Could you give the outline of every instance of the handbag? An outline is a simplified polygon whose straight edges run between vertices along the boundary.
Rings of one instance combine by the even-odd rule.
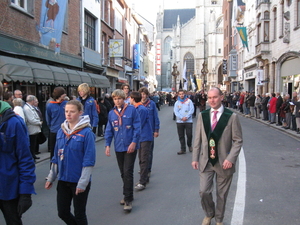
[[[38,133],[37,140],[38,144],[42,144],[46,142],[47,139],[43,132],[39,132],[41,133]]]

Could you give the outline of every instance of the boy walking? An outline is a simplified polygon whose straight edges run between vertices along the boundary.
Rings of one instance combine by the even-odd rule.
[[[112,93],[112,96],[115,106],[109,113],[107,126],[105,131],[106,147],[105,152],[107,156],[110,156],[110,147],[113,137],[114,141],[115,150],[119,168],[123,182],[123,192],[124,198],[120,202],[121,205],[124,205],[124,212],[131,212],[132,208],[133,194],[133,175],[134,165],[136,157],[137,151],[135,151],[139,148],[140,130],[140,118],[135,107],[131,105],[125,104],[125,94],[122,90],[118,89]]]
[[[141,126],[140,145],[139,153],[138,153],[140,169],[140,178],[139,183],[136,184],[135,189],[140,191],[145,189],[147,181],[148,181],[148,174],[149,154],[150,150],[153,139],[153,136],[147,108],[141,103],[141,94],[138,92],[132,92],[130,95],[130,104],[134,106],[136,109],[140,117]]]

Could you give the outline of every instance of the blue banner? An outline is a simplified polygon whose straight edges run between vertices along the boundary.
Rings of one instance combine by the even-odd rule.
[[[133,47],[133,69],[139,69],[140,65],[140,44],[135,44]]]
[[[38,29],[40,37],[40,42],[43,47],[48,48],[49,48],[50,41],[55,43],[55,53],[58,54],[60,53],[61,39],[65,16],[68,0],[42,0],[41,15],[39,28]]]

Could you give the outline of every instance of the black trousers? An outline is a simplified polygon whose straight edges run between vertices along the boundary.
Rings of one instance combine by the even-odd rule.
[[[137,151],[132,152],[134,153],[120,152],[116,152],[116,155],[119,168],[123,182],[123,189],[124,201],[127,202],[132,202],[133,200],[133,190],[134,180],[133,175],[135,159],[136,159]]]
[[[37,138],[38,134],[33,134],[35,135],[29,135],[30,146],[30,150],[33,158],[35,158],[36,149],[37,143]]]
[[[49,135],[49,140],[48,138],[49,143],[50,157],[50,161],[51,161],[54,155],[54,150],[56,142],[56,137],[57,133],[54,133],[50,132]]]
[[[193,124],[191,123],[177,123],[177,130],[180,143],[181,147],[181,151],[186,151],[186,147],[185,134],[187,137],[187,146],[190,147],[192,146],[192,140]]]
[[[66,224],[71,225],[87,225],[88,223],[86,213],[86,206],[91,183],[88,184],[85,191],[76,195],[76,191],[77,183],[74,183],[62,181],[58,181],[57,188],[57,203],[58,215]],[[74,215],[71,212],[71,203],[73,199]]]
[[[2,212],[5,219],[7,225],[22,225],[21,216],[18,215],[18,203],[19,199],[17,198],[18,199],[8,200],[9,201],[0,200],[0,208]]]
[[[140,179],[139,183],[143,185],[147,185],[146,184],[148,180],[148,176],[149,168],[148,170],[149,162],[149,155],[151,147],[152,142],[150,141],[140,142],[140,147],[138,155],[139,157],[140,175]]]

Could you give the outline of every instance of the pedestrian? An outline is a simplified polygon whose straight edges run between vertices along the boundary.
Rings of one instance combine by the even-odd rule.
[[[57,139],[56,143],[50,171],[45,184],[45,189],[50,189],[57,176],[58,177],[57,190],[57,204],[58,216],[67,224],[76,224],[87,225],[88,223],[86,213],[86,208],[87,200],[91,184],[91,177],[92,169],[95,164],[95,136],[90,127],[90,120],[88,115],[83,116],[83,105],[77,100],[72,100],[67,102],[65,108],[65,115],[66,119],[57,133]],[[74,214],[70,212],[71,203],[73,200]]]
[[[104,99],[101,97],[99,98],[98,99],[98,103],[100,110],[99,116],[98,129],[98,135],[99,137],[103,137],[104,135],[103,126],[105,126],[104,129],[105,130],[107,122],[108,114],[107,108],[106,107],[104,103]]]
[[[255,115],[254,111],[255,101],[256,97],[255,99],[255,93],[253,92],[251,92],[248,99],[248,102],[250,110],[250,117],[254,117]]]
[[[199,110],[200,112],[204,111],[206,108],[207,96],[204,91],[205,90],[201,90],[199,97],[199,103],[200,101],[199,105],[200,103]]]
[[[130,104],[130,85],[128,84],[122,84],[121,88],[124,92],[125,94],[125,98],[124,102],[127,104]]]
[[[61,124],[65,121],[65,106],[67,102],[65,99],[66,93],[65,89],[62,87],[57,87],[53,89],[52,97],[53,99],[49,101],[46,105],[46,121],[50,131],[49,134],[48,138],[50,155],[50,161],[54,155],[54,151],[56,140],[57,133],[60,128],[61,128]]]
[[[3,101],[0,101],[0,116],[1,120],[0,125],[0,136],[1,134],[0,143],[1,147],[0,152],[0,157],[1,161],[0,166],[0,209],[2,212],[7,225],[22,225],[22,215],[32,206],[31,194],[35,194],[34,183],[36,179],[35,170],[35,165],[30,150],[27,128],[22,118],[16,114],[11,108],[9,104]],[[0,81],[0,96],[3,92],[3,86]]]
[[[41,153],[39,150],[39,145],[41,144],[38,142],[43,140],[39,140],[41,136],[45,137],[45,135],[43,133],[42,127],[44,119],[43,118],[42,112],[41,111],[39,107],[38,106],[39,102],[37,98],[36,98],[34,102],[33,106],[35,110],[38,115],[42,125],[41,126],[41,131],[38,135],[36,143],[35,154],[36,155],[37,155]]]
[[[149,113],[149,117],[151,125],[153,137],[156,138],[159,136],[160,122],[158,115],[158,111],[157,110],[156,105],[149,97],[149,92],[147,88],[145,87],[143,87],[139,89],[139,91],[141,95],[141,101],[143,105],[147,108]],[[153,156],[154,148],[154,139],[151,144],[150,152],[149,153],[148,171],[148,179],[150,176],[152,171]],[[149,179],[148,180],[149,183]]]
[[[290,129],[291,121],[291,109],[290,104],[291,106],[290,101],[291,103],[290,96],[289,94],[286,94],[284,98],[285,104],[285,108],[283,109],[285,114],[285,120],[286,126],[282,127],[285,129]]]
[[[262,100],[260,95],[258,94],[256,97],[255,102],[256,116],[257,119],[260,119],[261,109],[261,102]]]
[[[277,101],[276,102],[276,108],[277,118],[277,122],[276,126],[282,126],[282,119],[283,119],[280,115],[280,110],[281,106],[283,103],[283,99],[278,91],[276,94]]]
[[[271,97],[269,103],[269,111],[271,116],[270,123],[271,124],[275,124],[276,122],[276,105],[277,99],[275,93],[271,93]]]
[[[295,113],[297,128],[297,134],[300,134],[300,95],[297,96],[297,101],[295,103]]]
[[[35,109],[34,105],[36,100],[37,100],[35,96],[31,95],[28,95],[26,98],[26,103],[23,108],[26,119],[26,124],[28,129],[30,144],[30,149],[34,160],[39,159],[41,158],[39,156],[38,158],[35,154],[37,151],[36,147],[37,145],[37,139],[38,135],[41,131],[42,121],[41,121],[39,116]]]
[[[236,162],[243,143],[241,126],[237,114],[236,114],[222,106],[223,94],[219,88],[214,87],[208,91],[208,102],[211,108],[199,114],[195,134],[192,164],[193,169],[199,170],[200,180],[200,190],[201,204],[206,216],[203,220],[202,225],[210,225],[212,217],[215,217],[216,225],[223,225],[223,221],[227,197],[235,168]],[[214,175],[216,178],[216,207],[212,196]]]
[[[77,98],[82,104],[84,108],[84,114],[82,115],[88,115],[90,119],[90,123],[92,127],[93,132],[96,133],[96,128],[97,130],[99,118],[97,110],[97,103],[93,97],[91,96],[90,95],[90,88],[88,84],[87,83],[83,83],[78,86],[78,92],[80,96],[80,97]]]
[[[185,154],[186,152],[186,144],[187,144],[188,147],[190,152],[192,152],[192,140],[193,124],[192,117],[194,110],[194,106],[192,101],[186,96],[185,91],[181,89],[181,90],[178,91],[178,98],[174,106],[174,114],[176,115],[177,121],[176,119],[178,138],[179,136],[180,146],[181,148],[179,152],[177,152],[178,155]],[[185,138],[186,135],[187,137],[187,143],[186,143]]]
[[[150,150],[153,139],[151,124],[149,119],[148,110],[145,106],[142,105],[141,100],[141,96],[139,92],[131,92],[130,97],[131,97],[130,102],[131,106],[132,104],[136,109],[140,117],[141,126],[140,143],[140,147],[138,151],[139,162],[140,170],[140,178],[139,182],[135,185],[135,189],[140,191],[145,189],[148,181],[148,174],[149,154]]]
[[[154,93],[153,98],[154,103],[155,103],[158,110],[159,111],[160,111],[160,107],[159,100],[160,99],[157,93]]]
[[[13,109],[15,113],[21,117],[24,121],[26,124],[26,119],[24,113],[22,105],[23,104],[23,100],[20,98],[15,98],[13,101],[14,108]]]
[[[10,108],[14,108],[13,102],[12,102],[14,98],[13,93],[11,92],[5,92],[3,95],[3,101],[7,102],[12,107]]]
[[[114,109],[109,112],[107,126],[105,132],[106,145],[105,152],[106,156],[110,156],[110,146],[113,138],[114,140],[114,146],[118,163],[119,168],[123,182],[123,192],[124,198],[120,202],[121,205],[124,205],[124,212],[131,212],[132,208],[133,194],[133,177],[134,165],[137,153],[137,149],[139,148],[140,132],[141,132],[140,123],[140,118],[138,113],[134,106],[125,103],[125,99],[126,97],[124,91],[119,89],[117,89],[112,93],[112,97],[115,105]]]

